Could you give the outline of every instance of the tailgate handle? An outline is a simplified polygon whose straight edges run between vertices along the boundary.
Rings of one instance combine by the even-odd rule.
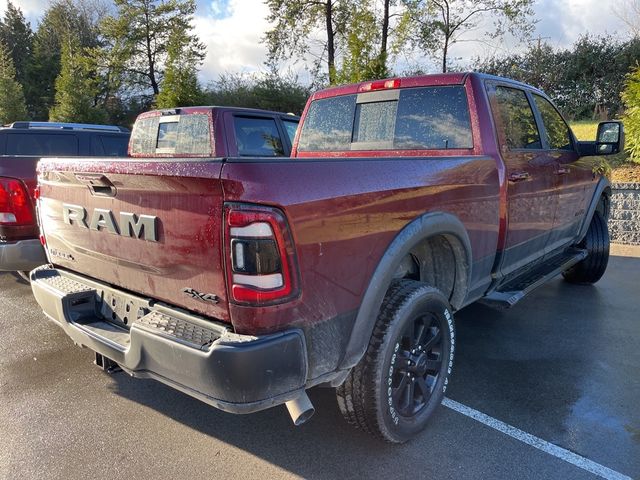
[[[86,185],[87,185],[92,194],[92,195],[99,196],[115,197],[117,190],[113,183],[103,174],[76,174],[75,176],[77,180]]]

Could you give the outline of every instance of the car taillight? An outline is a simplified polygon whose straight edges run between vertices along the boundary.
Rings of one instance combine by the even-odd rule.
[[[5,225],[18,225],[33,224],[34,220],[32,203],[26,187],[22,181],[12,178],[0,177],[0,224]]]
[[[225,236],[227,280],[229,285],[230,299],[235,303],[249,305],[268,305],[282,303],[298,296],[298,276],[292,237],[285,217],[279,210],[267,207],[232,203],[225,205]]]

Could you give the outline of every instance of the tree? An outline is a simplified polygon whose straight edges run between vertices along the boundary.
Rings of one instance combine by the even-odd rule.
[[[481,39],[463,38],[478,27],[483,20],[491,19],[492,27],[486,34],[486,39],[499,39],[507,32],[522,40],[528,38],[533,30],[535,23],[532,19],[533,13],[532,5],[535,0],[403,0],[407,8],[402,21],[402,28],[404,35],[400,42],[410,42],[416,47],[429,52],[441,60],[442,72],[448,72],[448,60],[452,46],[461,41],[481,41]]]
[[[333,83],[353,83],[368,80],[387,77],[389,73],[387,66],[387,40],[382,40],[384,35],[388,36],[388,23],[386,33],[378,28],[378,21],[368,0],[354,2],[351,7],[350,22],[347,28],[347,35],[345,41],[345,46],[340,68],[338,68]]]
[[[204,47],[192,32],[192,22],[196,7],[195,0],[115,0],[117,15],[108,17],[102,22],[101,32],[112,47],[110,54],[116,57],[115,63],[121,64],[128,77],[128,82],[131,87],[151,91],[155,97],[159,94],[169,49],[169,38],[174,31],[182,31],[193,54],[198,57],[203,55]]]
[[[160,91],[156,99],[156,108],[168,108],[202,104],[203,94],[197,79],[197,68],[201,63],[204,57],[201,48],[193,48],[193,40],[181,30],[177,30],[171,33],[168,44],[168,55],[165,74]]]
[[[305,105],[310,93],[309,87],[301,85],[295,75],[291,74],[281,75],[275,66],[271,65],[271,69],[265,74],[261,75],[224,74],[214,83],[209,85],[205,92],[204,103],[211,105],[236,106],[264,109],[282,112],[301,113]]]
[[[0,125],[27,119],[27,115],[24,97],[22,87],[16,80],[16,72],[10,52],[4,43],[0,42]]]
[[[30,25],[26,20],[21,10],[13,5],[12,1],[9,1],[3,18],[0,22],[0,40],[7,48],[11,55],[16,72],[16,79],[20,84],[25,85],[29,79],[27,69],[30,62],[32,53],[33,33]]]
[[[640,66],[637,66],[626,78],[625,87],[622,96],[625,106],[625,111],[624,118],[626,133],[626,148],[633,160],[640,161]]]
[[[326,65],[330,85],[334,84],[336,79],[336,56],[337,50],[344,37],[349,20],[350,2],[343,0],[265,0],[269,10],[268,22],[274,23],[274,27],[266,33],[269,61],[274,62],[295,56],[316,55],[318,66],[325,61],[324,53],[326,52]],[[319,30],[323,32],[322,49],[322,54],[318,55],[313,51],[314,43],[311,36]]]
[[[27,85],[26,95],[29,109],[33,118],[37,120],[46,120],[49,116],[49,110],[54,103],[56,78],[60,75],[62,46],[70,37],[74,37],[81,48],[95,47],[99,44],[97,23],[103,10],[97,3],[85,3],[81,0],[57,0],[48,8],[43,17],[34,36],[32,61],[28,69],[30,80]]]
[[[55,105],[50,109],[49,121],[92,123],[104,123],[106,119],[106,112],[95,104],[98,91],[98,84],[85,59],[85,55],[78,39],[71,37],[63,44],[60,74],[55,81]]]
[[[613,13],[620,19],[622,20],[629,29],[632,36],[639,37],[640,35],[640,0],[625,0],[616,2],[612,9]]]

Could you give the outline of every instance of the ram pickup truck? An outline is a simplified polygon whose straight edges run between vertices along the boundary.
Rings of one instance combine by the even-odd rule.
[[[36,164],[40,158],[50,156],[126,156],[129,134],[129,130],[118,126],[45,122],[15,122],[5,127],[0,127],[0,271],[16,271],[26,279],[30,270],[46,262],[45,253],[38,237],[38,228],[35,214],[33,193],[36,186]]]
[[[454,312],[477,300],[499,307],[510,307],[537,286],[559,274],[573,283],[595,283],[607,269],[610,186],[602,173],[600,154],[618,153],[624,144],[620,122],[601,123],[596,142],[579,143],[548,97],[535,88],[503,78],[473,73],[455,73],[367,82],[319,91],[309,98],[289,158],[264,155],[264,150],[278,146],[276,122],[262,130],[254,148],[214,152],[210,145],[222,120],[206,109],[187,108],[143,114],[133,127],[129,158],[115,161],[95,159],[49,159],[39,162],[39,216],[50,263],[31,271],[32,289],[45,314],[59,324],[73,341],[96,352],[96,363],[111,372],[119,368],[135,377],[151,377],[227,412],[248,413],[285,403],[295,424],[305,422],[314,411],[305,390],[318,385],[336,387],[338,405],[349,422],[391,442],[404,442],[421,430],[442,399],[450,379],[455,349]]]

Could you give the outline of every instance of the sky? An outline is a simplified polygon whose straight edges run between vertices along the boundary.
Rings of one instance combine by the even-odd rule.
[[[266,47],[262,37],[269,27],[266,17],[269,11],[262,0],[198,0],[198,6],[194,22],[196,32],[207,47],[207,55],[201,69],[200,76],[205,83],[216,79],[225,72],[240,72],[247,73],[263,71],[266,57]],[[613,12],[613,8],[626,0],[537,0],[534,9],[538,21],[535,34],[555,47],[567,47],[584,34],[596,34],[611,33],[624,37],[629,34],[626,26]],[[455,45],[451,53],[457,64],[466,65],[473,57],[518,51],[523,46],[512,39],[507,39],[490,47],[479,43],[465,42]],[[14,4],[20,7],[34,29],[50,0],[13,0]],[[397,72],[418,64],[434,71],[437,67],[426,58],[415,55],[396,59],[393,67]],[[300,73],[301,80],[305,79],[303,60],[289,62],[286,67]],[[7,0],[0,0],[0,12],[4,12]]]

